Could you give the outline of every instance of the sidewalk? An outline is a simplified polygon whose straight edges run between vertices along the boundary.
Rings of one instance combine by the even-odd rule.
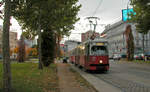
[[[88,87],[84,85],[80,85],[82,84],[78,81],[77,82],[76,75],[76,74],[71,71],[71,68],[69,64],[59,63],[57,63],[57,66],[58,70],[57,68],[58,72],[59,82],[60,92],[97,92],[92,88],[88,88]]]
[[[76,71],[85,79],[92,85],[93,85],[95,89],[99,92],[121,92],[121,90],[115,87],[114,87],[111,85],[107,83],[106,83],[102,80],[101,80],[94,76],[90,74],[80,70],[80,69],[77,68],[72,65],[71,67]]]

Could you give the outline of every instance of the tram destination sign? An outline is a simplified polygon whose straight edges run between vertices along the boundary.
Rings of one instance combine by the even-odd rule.
[[[96,43],[96,45],[103,46],[105,44],[103,43]]]

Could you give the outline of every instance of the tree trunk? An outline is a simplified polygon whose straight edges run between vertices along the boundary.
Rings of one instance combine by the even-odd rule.
[[[130,57],[129,60],[132,60],[130,61],[134,60],[134,40],[131,28],[130,30],[129,39],[129,45],[130,49],[129,47],[130,51],[129,49],[130,53]]]
[[[22,34],[19,42],[19,44],[18,57],[18,62],[22,63],[23,62],[25,61],[25,56],[26,58],[25,51],[25,44],[23,35]]]
[[[126,38],[127,47],[126,45],[127,51],[127,60],[130,61],[131,60],[132,61],[133,60],[134,52],[134,39],[132,34],[131,25],[127,25],[125,32]]]
[[[9,54],[10,50],[9,41],[9,36],[10,22],[11,11],[10,7],[11,9],[10,5],[11,7],[10,2],[10,0],[5,0],[5,6],[4,15],[3,30],[3,45],[2,43],[3,47],[3,89],[4,91],[2,92],[9,92],[13,91],[11,89],[11,72],[10,57],[10,52]]]
[[[42,60],[41,56],[42,57],[41,44],[41,27],[39,22],[38,36],[39,38],[39,49],[38,47],[39,53],[38,52],[39,56],[39,64],[38,68],[41,69],[43,69]]]
[[[57,38],[57,56],[60,57],[60,35],[58,33]]]
[[[54,36],[54,40],[55,44],[54,42],[55,48],[55,52],[54,53],[56,58],[57,56],[58,49],[57,42],[58,38],[57,40],[57,34],[55,32]]]
[[[39,53],[38,52],[39,56],[39,62],[38,69],[43,69],[42,61],[42,57],[41,44],[42,43],[41,40],[42,42],[41,38],[42,40],[41,35],[41,26],[40,21],[41,23],[40,19],[41,17],[40,10],[40,6],[39,8],[39,19],[38,23],[39,21],[38,26],[38,32],[39,42],[38,46],[39,45],[38,51]]]

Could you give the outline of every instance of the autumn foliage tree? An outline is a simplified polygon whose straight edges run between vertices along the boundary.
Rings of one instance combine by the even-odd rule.
[[[127,25],[126,29],[124,35],[125,33],[126,39],[127,46],[126,44],[127,52],[126,51],[127,54],[127,59],[128,61],[132,61],[134,58],[134,40],[131,28],[131,25]]]
[[[13,51],[16,55],[18,53],[19,49],[17,46],[16,49],[15,47]]]
[[[24,62],[25,60],[25,51],[26,53],[25,48],[25,44],[23,35],[22,34],[19,42],[18,55],[18,62]]]
[[[28,48],[26,51],[27,56],[37,57],[38,56],[38,52],[36,47],[31,47],[33,48]]]

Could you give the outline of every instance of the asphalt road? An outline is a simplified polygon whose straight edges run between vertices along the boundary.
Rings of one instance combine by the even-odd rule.
[[[111,85],[115,87],[120,89],[123,92],[150,92],[150,64],[137,64],[129,62],[124,62],[114,61],[110,60],[110,69],[108,73],[94,73],[93,75],[98,78]]]

